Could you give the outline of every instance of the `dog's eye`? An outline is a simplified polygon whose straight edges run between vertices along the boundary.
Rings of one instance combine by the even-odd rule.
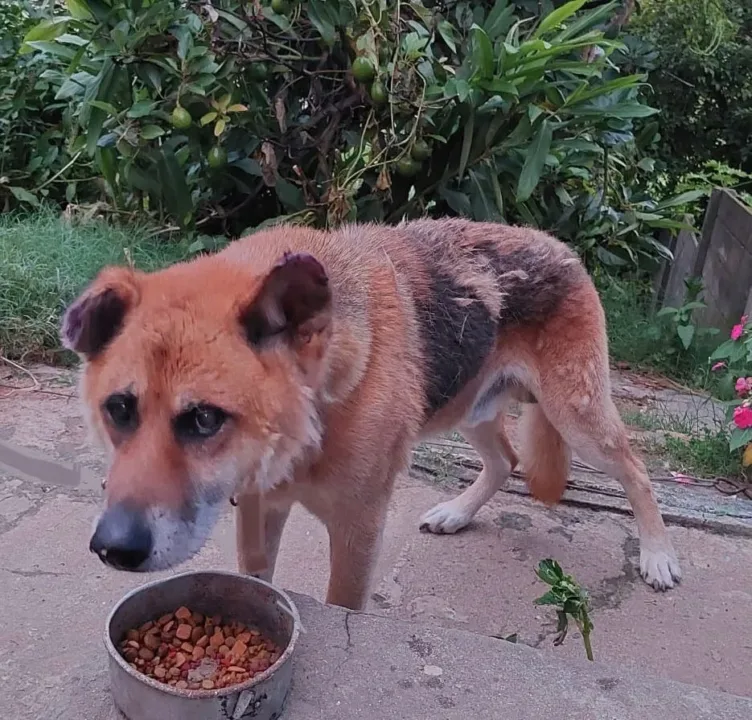
[[[225,422],[227,415],[224,411],[217,407],[205,405],[199,405],[183,413],[176,418],[175,426],[177,435],[183,439],[199,439],[211,437],[217,433]]]
[[[136,399],[133,395],[127,394],[113,394],[104,402],[104,409],[110,420],[115,427],[120,430],[130,430],[135,428],[138,422],[137,405]]]

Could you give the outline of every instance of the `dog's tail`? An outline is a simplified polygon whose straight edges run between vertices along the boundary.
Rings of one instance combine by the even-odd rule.
[[[539,404],[524,404],[520,423],[520,457],[529,489],[534,498],[551,506],[560,500],[566,488],[569,472],[571,456],[570,450],[560,434],[549,421]]]

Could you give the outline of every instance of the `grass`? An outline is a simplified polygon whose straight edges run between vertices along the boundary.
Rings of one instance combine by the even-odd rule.
[[[0,215],[0,353],[10,358],[50,358],[60,351],[59,322],[64,308],[98,272],[105,265],[132,262],[136,267],[147,270],[156,269],[188,257],[191,240],[169,241],[150,237],[148,228],[141,226],[117,228],[103,221],[96,221],[85,224],[67,222],[50,210],[27,215]]]
[[[729,437],[725,428],[712,429],[707,428],[690,438],[680,438],[672,436],[666,436],[662,448],[672,463],[683,472],[702,477],[736,477],[740,476],[742,466],[741,461],[741,451],[734,453],[729,451]]]
[[[701,477],[739,477],[741,468],[741,451],[735,453],[729,451],[729,435],[726,426],[720,419],[716,419],[710,427],[699,422],[698,417],[689,415],[681,416],[670,413],[626,410],[621,413],[624,421],[627,425],[649,431],[663,433],[662,437],[646,444],[652,454],[665,458],[673,470]]]

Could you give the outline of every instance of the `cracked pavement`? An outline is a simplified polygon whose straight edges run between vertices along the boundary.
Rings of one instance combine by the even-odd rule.
[[[533,601],[546,589],[533,573],[539,560],[553,556],[591,592],[595,628],[592,636],[595,659],[623,669],[751,697],[752,627],[747,619],[752,600],[752,538],[671,525],[670,532],[686,576],[680,588],[665,594],[656,594],[639,579],[634,521],[627,515],[566,505],[550,510],[516,494],[499,493],[480,513],[470,528],[454,536],[434,536],[417,532],[421,513],[459,490],[455,484],[416,474],[400,479],[392,503],[368,611],[388,618],[495,636],[517,635],[520,643],[538,648],[541,657],[578,661],[584,656],[579,636],[573,629],[562,646],[554,649],[555,615],[553,609],[534,606]],[[86,548],[98,508],[103,457],[88,444],[72,384],[61,381],[54,393],[17,393],[0,401],[0,438],[29,456],[24,460],[0,458],[0,598],[5,630],[0,640],[0,717],[33,718],[62,684],[85,687],[93,657],[103,666],[101,634],[106,614],[123,594],[147,579],[107,570]],[[328,569],[328,544],[324,528],[302,510],[294,510],[283,539],[275,582],[290,590],[323,600]],[[207,549],[183,568],[234,568],[234,532],[229,506]],[[334,680],[358,646],[362,617],[346,612],[328,650],[325,675]],[[403,651],[430,665],[436,655],[419,632]],[[451,700],[451,693],[439,691],[435,677],[410,679],[412,689],[436,690],[437,713]],[[64,463],[59,475],[39,459]],[[105,710],[90,717],[109,718]]]

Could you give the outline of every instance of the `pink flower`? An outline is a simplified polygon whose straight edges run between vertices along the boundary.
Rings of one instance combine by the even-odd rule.
[[[733,341],[738,340],[742,335],[744,331],[748,318],[749,317],[745,315],[741,317],[739,324],[733,326],[730,336]]]
[[[735,385],[735,389],[738,395],[742,396],[748,393],[752,388],[752,378],[748,377],[748,378],[741,377],[737,379]]]
[[[711,371],[715,372],[720,370],[726,367],[726,363],[722,361],[720,361],[716,363],[711,367]]]
[[[736,426],[740,429],[744,429],[752,427],[752,408],[744,406],[740,406],[734,409],[733,419]]]

